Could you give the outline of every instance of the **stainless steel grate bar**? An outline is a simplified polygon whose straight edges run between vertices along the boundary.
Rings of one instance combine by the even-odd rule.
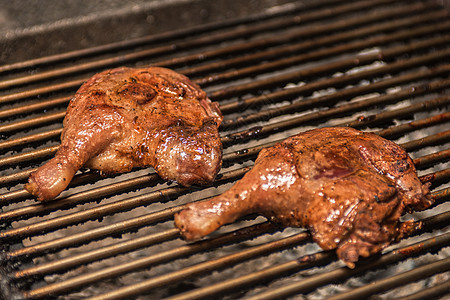
[[[246,298],[253,300],[259,299],[257,300],[279,299],[291,295],[304,292],[308,292],[317,287],[329,283],[355,276],[363,272],[381,267],[397,262],[406,258],[415,256],[421,253],[425,253],[431,249],[448,244],[450,241],[450,235],[449,233],[443,234],[406,247],[395,250],[383,255],[380,259],[376,260],[372,263],[362,264],[359,267],[352,270],[345,267],[336,269],[336,270],[311,277],[295,283],[276,288],[266,292],[258,294],[253,297]]]
[[[399,286],[408,284],[418,280],[423,279],[436,274],[445,272],[450,270],[450,258],[442,259],[432,263],[417,267],[409,271],[377,281],[363,287],[356,288],[352,291],[333,296],[328,299],[333,300],[346,300],[366,298],[374,294],[386,291],[395,288]]]
[[[365,9],[378,5],[382,5],[393,0],[377,0],[375,1],[360,1],[337,7],[332,11],[330,8],[322,9],[315,13],[310,12],[299,16],[287,17],[282,18],[259,23],[242,28],[238,27],[228,31],[196,38],[191,38],[187,41],[182,41],[148,49],[120,55],[115,57],[97,60],[77,65],[40,73],[39,74],[4,80],[0,82],[0,90],[13,87],[40,81],[53,79],[72,74],[120,65],[158,55],[170,53],[183,49],[190,49],[202,46],[220,43],[232,39],[245,38],[258,33],[291,26],[308,21],[330,17],[347,12]],[[422,9],[426,9],[426,5],[419,3],[416,6],[422,6]]]

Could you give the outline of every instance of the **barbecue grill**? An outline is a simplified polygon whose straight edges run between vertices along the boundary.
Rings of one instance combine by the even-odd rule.
[[[0,218],[1,222],[0,291],[4,299],[157,299],[161,298],[180,299],[325,299],[429,299],[450,296],[450,208],[450,148],[450,111],[450,21],[448,8],[435,1],[363,0],[354,1],[320,0],[312,1],[231,1],[228,9],[197,1],[190,6],[184,1],[169,2],[160,7],[145,7],[145,20],[163,20],[177,12],[186,23],[168,22],[168,29],[153,33],[125,38],[122,27],[111,38],[124,40],[106,43],[102,19],[97,26],[100,44],[82,45],[64,44],[65,51],[46,44],[44,33],[36,36],[35,49],[19,54],[25,57],[20,60],[12,58],[0,67],[0,152]],[[259,216],[251,216],[224,227],[204,240],[193,243],[183,242],[173,224],[173,214],[181,210],[186,203],[209,198],[226,190],[250,169],[259,151],[291,135],[313,128],[325,126],[349,126],[378,134],[403,146],[413,158],[421,180],[432,182],[431,191],[436,203],[426,211],[403,216],[423,224],[410,236],[384,250],[381,254],[360,261],[354,270],[347,268],[332,251],[323,251],[311,241],[309,233],[302,228],[281,228]],[[223,168],[213,186],[187,188],[161,181],[151,168],[133,170],[129,173],[108,176],[89,170],[80,170],[67,190],[54,201],[42,205],[22,188],[30,173],[57,151],[66,105],[78,87],[93,74],[105,69],[121,65],[130,66],[154,65],[171,68],[188,76],[205,90],[213,101],[219,101],[225,119],[220,129],[224,150]],[[134,27],[144,11],[122,15],[116,26],[124,26],[127,19]],[[73,23],[74,34],[86,27]],[[27,45],[24,37],[17,39]]]

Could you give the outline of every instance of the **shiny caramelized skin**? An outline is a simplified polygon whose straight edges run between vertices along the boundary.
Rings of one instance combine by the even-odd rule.
[[[212,232],[222,225],[232,222],[246,214],[259,213],[284,226],[305,227],[309,229],[314,240],[325,250],[336,249],[338,256],[351,268],[361,255],[365,257],[379,252],[394,240],[400,238],[412,229],[413,222],[400,223],[399,218],[404,211],[423,210],[432,204],[427,185],[422,185],[418,178],[412,160],[401,147],[374,134],[361,132],[350,128],[321,128],[302,133],[261,151],[252,169],[228,191],[209,200],[188,204],[186,208],[175,216],[175,223],[186,240],[196,240]]]
[[[218,132],[218,127],[223,119],[217,104],[207,98],[206,93],[184,76],[168,69],[155,67],[137,69],[121,67],[96,74],[81,86],[69,104],[64,122],[64,127],[61,138],[61,144],[54,158],[31,174],[26,189],[43,201],[53,199],[65,189],[76,172],[82,167],[97,169],[106,174],[129,171],[135,167],[153,166],[158,174],[164,179],[176,181],[182,185],[187,186],[194,184],[208,184],[213,181],[221,166],[222,146]]]

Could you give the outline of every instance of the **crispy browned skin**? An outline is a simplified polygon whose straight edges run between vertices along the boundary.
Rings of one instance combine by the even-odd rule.
[[[243,215],[259,213],[274,221],[286,226],[305,227],[309,229],[315,241],[325,250],[337,249],[337,255],[352,268],[360,256],[367,256],[379,252],[393,241],[412,229],[412,222],[399,223],[399,218],[404,211],[423,210],[432,204],[432,199],[429,194],[428,185],[422,185],[418,178],[412,160],[401,147],[374,134],[365,133],[349,128],[325,128],[308,131],[287,139],[273,147],[262,150],[251,170],[228,191],[212,199],[190,204],[175,217],[175,223],[187,240],[196,240],[212,232],[222,225],[234,221]]]
[[[122,67],[105,71],[95,75],[82,85],[69,104],[64,122],[64,128],[61,138],[62,142],[54,158],[31,174],[26,189],[43,201],[53,199],[65,189],[76,172],[83,166],[107,173],[127,172],[135,167],[152,166],[162,178],[176,181],[185,186],[212,183],[221,165],[222,147],[218,132],[218,127],[223,119],[217,104],[210,101],[202,90],[186,77],[171,70],[155,67],[136,69]]]

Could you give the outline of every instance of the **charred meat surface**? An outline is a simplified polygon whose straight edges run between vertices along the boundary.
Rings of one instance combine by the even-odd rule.
[[[196,240],[212,232],[222,225],[232,222],[245,215],[258,213],[285,226],[304,227],[309,229],[314,240],[325,250],[336,249],[339,258],[352,268],[360,256],[365,257],[379,252],[395,240],[400,238],[412,229],[413,221],[400,222],[399,219],[403,212],[425,209],[433,203],[427,184],[422,185],[417,175],[412,160],[401,147],[372,133],[366,133],[350,128],[322,128],[301,133],[271,147],[261,151],[252,169],[228,191],[211,199],[189,204],[179,213],[175,215],[175,223],[186,240]]]
[[[92,168],[107,174],[130,171],[134,167],[153,166],[158,174],[164,179],[177,181],[180,185],[207,184],[213,181],[221,166],[222,146],[218,132],[218,128],[223,118],[217,104],[208,99],[206,93],[186,77],[168,69],[155,67],[137,69],[121,67],[96,74],[82,85],[70,102],[64,121],[60,146],[55,157],[30,175],[29,182],[25,188],[42,201],[53,199],[65,189],[76,172],[82,167]]]

